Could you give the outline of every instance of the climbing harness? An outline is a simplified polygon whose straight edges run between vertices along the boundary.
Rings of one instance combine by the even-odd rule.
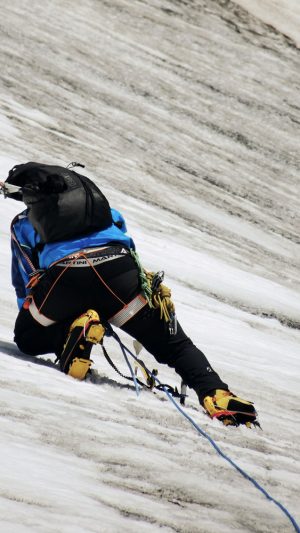
[[[49,268],[54,267],[60,267],[61,271],[47,293],[41,305],[37,307],[31,294],[27,296],[25,305],[32,315],[34,319],[44,326],[52,325],[56,322],[49,319],[42,314],[42,309],[46,301],[55,285],[66,271],[70,268],[83,267],[88,267],[92,268],[96,275],[109,292],[122,304],[121,310],[108,320],[115,326],[121,327],[130,319],[138,313],[141,309],[147,305],[148,301],[142,292],[132,299],[129,303],[125,303],[108,285],[95,267],[99,264],[117,259],[130,254],[130,250],[121,245],[116,246],[106,246],[84,249],[69,255],[52,263]],[[46,270],[36,268],[34,263],[19,242],[15,234],[13,226],[18,217],[15,217],[11,226],[11,237],[16,246],[17,253],[25,260],[23,264],[29,278],[26,288],[31,289],[35,287],[46,272]]]

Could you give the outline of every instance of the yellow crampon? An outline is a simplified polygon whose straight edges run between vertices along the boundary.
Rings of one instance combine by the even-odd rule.
[[[69,332],[61,357],[64,362],[62,366],[62,370],[74,378],[80,380],[84,380],[93,362],[90,359],[91,350],[94,345],[101,342],[105,333],[105,328],[101,323],[98,313],[90,308],[86,313],[83,314],[74,321],[71,326]]]
[[[99,343],[102,339],[105,333],[105,327],[101,324],[99,316],[97,312],[91,309],[90,309],[85,313],[83,314],[75,320],[70,327],[69,334],[77,327],[83,328],[84,334],[85,339],[89,342],[95,344]]]
[[[80,380],[84,380],[90,368],[93,363],[94,362],[89,359],[76,358],[78,357],[74,358],[68,372],[68,375],[76,379]]]
[[[217,418],[226,426],[231,425],[235,426],[244,425],[249,428],[253,425],[259,426],[257,419],[257,415],[253,403],[236,396],[228,390],[216,389],[214,393],[205,397],[203,401],[203,406],[207,414],[212,418]]]

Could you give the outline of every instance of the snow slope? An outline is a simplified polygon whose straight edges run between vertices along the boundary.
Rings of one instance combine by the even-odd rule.
[[[12,0],[1,7],[0,62],[0,173],[4,179],[13,164],[29,160],[64,164],[76,159],[86,164],[86,173],[99,183],[113,205],[123,211],[145,266],[166,271],[166,281],[172,288],[181,324],[235,392],[256,402],[263,431],[223,427],[205,417],[192,390],[185,409],[238,464],[249,472],[299,520],[299,439],[299,157],[299,52],[291,40],[228,0],[92,0],[74,4],[68,0],[47,2]],[[0,236],[1,240],[0,445],[0,528],[4,533],[87,533],[153,531],[192,533],[263,532],[288,532],[294,530],[286,516],[216,454],[212,447],[184,420],[162,394],[143,392],[137,400],[134,389],[112,371],[96,347],[93,360],[100,376],[97,383],[79,383],[57,372],[52,355],[35,360],[18,354],[11,346],[12,332],[17,309],[10,281],[9,223],[21,205],[1,198]],[[109,338],[105,345],[116,362],[126,372],[119,349]],[[180,381],[169,368],[159,367],[159,378],[174,384]],[[284,1],[280,9],[293,10],[293,0]],[[145,362],[151,367],[158,365],[144,352]],[[131,347],[131,339],[121,337]],[[288,36],[292,33],[278,26]]]
[[[300,48],[300,4],[298,0],[232,0],[263,21],[292,39],[296,45]]]

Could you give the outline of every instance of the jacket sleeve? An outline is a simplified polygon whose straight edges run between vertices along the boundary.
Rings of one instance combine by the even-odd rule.
[[[21,270],[13,240],[11,240],[12,263],[11,264],[11,273],[12,283],[15,289],[16,294],[17,298],[17,302],[19,309],[22,307],[24,300],[26,296],[26,286],[25,288],[26,281],[22,275]]]
[[[35,271],[38,267],[34,258],[34,248],[36,244],[36,234],[27,217],[25,211],[12,220],[11,231],[11,250],[12,254],[11,273],[12,283],[15,289],[19,309],[21,308],[29,291],[26,287],[27,283],[29,282],[30,274]]]

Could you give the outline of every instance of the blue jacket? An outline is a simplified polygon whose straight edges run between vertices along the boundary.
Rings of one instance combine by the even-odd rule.
[[[46,244],[39,249],[40,238],[38,234],[34,229],[28,218],[26,210],[15,217],[11,224],[12,236],[11,242],[12,252],[12,282],[16,292],[17,297],[18,307],[21,308],[26,297],[30,290],[26,288],[32,273],[39,269],[47,269],[55,262],[71,254],[83,249],[105,245],[109,243],[119,243],[134,250],[135,246],[133,241],[127,233],[126,223],[121,213],[114,209],[111,209],[112,217],[114,222],[111,226],[104,230],[94,232],[84,236],[64,241]]]

